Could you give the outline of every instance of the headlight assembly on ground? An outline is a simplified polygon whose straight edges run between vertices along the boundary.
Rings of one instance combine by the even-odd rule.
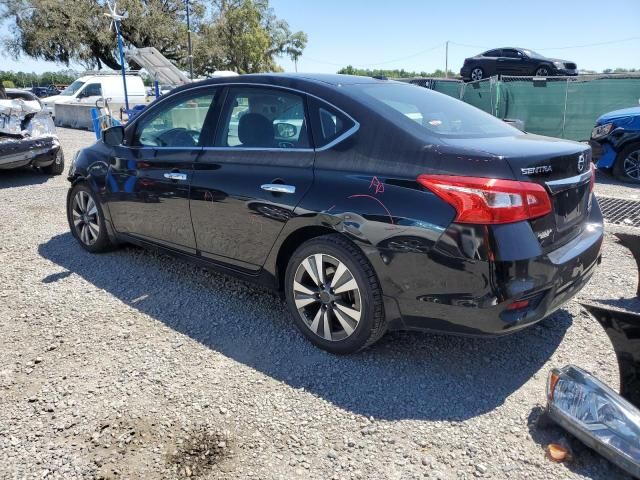
[[[552,419],[587,445],[633,475],[640,478],[640,411],[607,386],[585,371],[572,365],[559,369],[555,369],[550,373],[547,386],[548,411]]]

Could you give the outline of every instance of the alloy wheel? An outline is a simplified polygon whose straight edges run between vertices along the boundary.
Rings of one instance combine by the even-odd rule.
[[[362,306],[360,288],[354,276],[345,264],[332,256],[321,253],[317,253],[309,256],[299,264],[296,270],[293,283],[293,298],[299,314],[306,326],[316,335],[328,341],[338,341],[343,340],[353,334],[362,316]]]
[[[73,222],[78,238],[86,245],[93,245],[98,239],[100,232],[99,212],[95,201],[89,193],[83,190],[79,190],[74,197],[72,210]]]
[[[549,74],[547,69],[543,67],[540,67],[536,72],[536,76],[548,76],[548,74]]]
[[[624,159],[623,168],[625,175],[635,180],[640,180],[640,150],[636,150],[632,152]]]
[[[478,68],[476,68],[472,70],[471,74],[471,78],[473,81],[477,81],[482,79],[483,77],[483,73],[482,69]]]

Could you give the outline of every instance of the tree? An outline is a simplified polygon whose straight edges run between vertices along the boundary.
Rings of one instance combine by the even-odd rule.
[[[210,6],[203,0],[190,0],[191,28],[194,33],[194,73],[199,76],[209,74],[216,70],[229,69],[242,73],[277,70],[276,56],[287,55],[296,61],[306,46],[307,38],[303,32],[291,33],[287,22],[276,17],[266,0],[209,0]],[[111,20],[103,15],[106,10],[103,0],[0,0],[0,16],[15,20],[10,27],[11,35],[3,39],[4,48],[15,57],[24,54],[33,58],[58,62],[68,65],[73,62],[88,68],[120,68],[114,32],[110,28]],[[121,31],[126,46],[143,47],[153,46],[180,68],[186,69],[188,62],[185,0],[118,0],[118,10],[128,12],[128,18],[122,22]]]
[[[269,6],[268,0],[214,0],[214,13],[209,24],[203,24],[197,36],[194,48],[194,67],[202,75],[209,75],[216,70],[233,70],[239,73],[253,73],[265,71],[277,71],[281,70],[274,60],[277,56],[288,55],[295,63],[306,46],[308,36],[302,31],[292,33],[286,21],[277,18]]]

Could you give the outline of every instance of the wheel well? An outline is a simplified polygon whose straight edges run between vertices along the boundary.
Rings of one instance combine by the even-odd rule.
[[[278,289],[283,290],[285,274],[288,262],[295,250],[302,244],[310,239],[329,234],[336,233],[333,229],[327,227],[317,226],[308,226],[296,230],[289,235],[282,244],[279,250],[276,262]]]

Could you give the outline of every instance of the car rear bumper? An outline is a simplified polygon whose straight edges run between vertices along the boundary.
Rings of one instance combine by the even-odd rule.
[[[385,295],[396,298],[400,320],[392,323],[399,328],[478,336],[508,334],[529,326],[547,317],[574,296],[589,280],[601,258],[600,253],[603,240],[603,220],[595,199],[590,216],[581,234],[561,247],[537,256],[500,260],[500,242],[490,238],[485,239],[495,246],[495,260],[464,258],[437,253],[437,247],[429,254],[399,254],[389,263],[405,270],[404,278],[399,282],[389,283],[385,279],[391,277],[385,273],[380,274]],[[537,238],[524,238],[515,226],[511,241],[522,243],[520,251],[532,250],[523,243],[531,241],[538,242]],[[530,303],[526,307],[515,310],[507,309],[512,303],[526,300]],[[480,253],[479,241],[474,244]]]

